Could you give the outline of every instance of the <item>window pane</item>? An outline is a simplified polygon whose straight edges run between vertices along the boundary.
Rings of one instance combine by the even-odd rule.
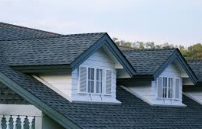
[[[165,77],[163,77],[163,98],[167,98],[167,78]]]

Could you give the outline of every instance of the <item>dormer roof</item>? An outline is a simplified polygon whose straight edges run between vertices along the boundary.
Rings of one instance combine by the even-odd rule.
[[[132,65],[135,70],[136,68],[137,75],[136,73],[136,77],[150,77],[154,79],[158,77],[167,67],[170,64],[174,61],[177,60],[182,67],[188,75],[193,82],[194,83],[198,82],[197,81],[197,78],[195,74],[187,63],[183,56],[181,54],[178,49],[174,48],[170,48],[172,49],[153,49],[135,50],[124,50],[122,51],[126,57]]]

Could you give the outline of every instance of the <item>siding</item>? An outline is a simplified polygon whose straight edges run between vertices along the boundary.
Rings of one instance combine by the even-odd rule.
[[[188,91],[184,93],[186,96],[199,103],[200,104],[202,104],[202,90],[200,89],[201,90],[193,91]]]
[[[78,68],[71,72],[67,70],[62,73],[43,74],[33,75],[34,77],[55,91],[59,94],[64,97],[70,101],[82,101],[103,102],[118,103],[120,102],[116,100],[116,74],[115,65],[117,65],[117,61],[115,64],[114,59],[115,58],[111,58],[111,55],[106,54],[105,50],[104,49],[100,49],[89,57],[86,61],[85,61],[79,66],[97,67],[105,69],[110,69],[113,71],[113,75],[112,94],[110,95],[103,95],[91,94],[78,93],[79,89],[78,90],[79,84],[79,68]]]
[[[135,82],[137,83],[129,84],[126,89],[126,87],[122,87],[133,94],[144,101],[150,104],[151,104],[152,99],[154,95],[154,92],[152,92],[151,83],[149,82]]]
[[[66,72],[62,73],[56,73],[46,74],[42,74],[34,75],[34,77],[56,92],[70,101],[71,101],[72,85],[72,77],[71,72]]]
[[[112,78],[113,83],[112,84],[112,94],[110,95],[105,95],[87,94],[78,94],[79,78],[79,68],[73,71],[72,74],[73,89],[72,94],[72,100],[75,101],[80,101],[85,102],[83,101],[101,102],[106,102],[115,103],[119,103],[116,99],[116,75],[115,64],[112,58],[110,58],[103,49],[101,49],[96,52],[80,65],[80,66],[97,67],[105,69],[109,69],[113,70],[113,76],[112,74],[113,80]]]
[[[168,66],[160,76],[161,77],[166,77],[168,76],[181,78],[182,77],[182,73],[184,73],[184,71],[182,71],[182,69],[178,67],[173,63],[172,64]],[[182,84],[180,87],[180,101],[172,100],[166,100],[156,99],[156,96],[153,96],[152,103],[155,104],[159,104],[174,105],[183,105],[182,102]],[[157,91],[155,83],[155,81],[153,81],[152,85],[152,89],[154,93]]]
[[[126,87],[125,85],[124,88],[144,101],[152,105],[170,105],[184,106],[181,101],[182,101],[182,86],[179,88],[181,88],[180,92],[180,101],[170,100],[165,100],[157,99],[156,96],[157,89],[156,88],[155,81],[150,81],[146,82],[140,81],[142,82],[138,82],[130,84],[129,83]],[[160,74],[160,77],[167,76],[177,77],[181,77],[181,71],[174,63],[170,65]]]

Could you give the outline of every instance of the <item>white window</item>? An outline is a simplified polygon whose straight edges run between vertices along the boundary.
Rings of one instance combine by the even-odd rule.
[[[164,99],[179,99],[180,97],[180,85],[182,85],[181,80],[180,78],[164,77],[159,77],[157,80],[157,84],[156,82],[157,88],[157,98]]]
[[[80,80],[79,84],[80,84],[79,88],[79,92],[82,93],[87,93],[104,94],[111,94],[112,86],[112,70],[97,68],[90,67],[86,67],[82,66],[79,70],[79,76]]]

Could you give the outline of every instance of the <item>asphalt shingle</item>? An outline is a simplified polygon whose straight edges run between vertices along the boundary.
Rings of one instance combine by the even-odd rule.
[[[1,41],[0,43],[2,47],[4,50],[4,56],[6,59],[8,64],[12,66],[37,65],[54,65],[69,64],[73,61],[80,55],[96,42],[96,41],[102,37],[105,33],[88,33],[84,34],[75,34],[57,37],[51,38],[36,39],[28,40],[5,41]]]
[[[31,36],[27,36],[25,31],[17,36],[14,35],[12,39],[18,39],[17,41],[0,41],[0,72],[19,85],[24,89],[60,114],[69,119],[84,129],[93,129],[97,128],[102,129],[143,129],[159,129],[191,129],[202,129],[202,106],[189,98],[183,95],[183,103],[187,105],[187,107],[158,107],[149,105],[117,85],[117,99],[122,102],[120,105],[84,103],[72,103],[67,100],[31,76],[12,69],[12,68],[7,65],[49,65],[57,63],[58,64],[69,64],[82,53],[86,50],[96,41],[103,36],[103,33],[95,34],[87,34],[71,35],[55,37],[37,37],[38,39],[33,39],[35,32],[30,34]],[[153,74],[165,61],[173,53],[174,49],[170,49],[168,50],[146,50],[142,51],[132,50],[123,51],[124,54],[139,74],[145,74],[143,75]],[[0,28],[0,40],[12,40],[8,38],[11,33],[8,34],[7,32],[1,35],[2,32]],[[17,37],[22,37],[24,40],[19,40]],[[25,40],[26,39],[31,39],[33,40]],[[10,31],[8,27],[8,32]],[[7,34],[7,36],[3,35]]]
[[[187,61],[189,65],[196,75],[200,82],[202,82],[202,60],[189,60]]]
[[[7,66],[1,63],[0,67],[0,71],[5,75],[17,83],[23,88],[55,110],[59,113],[72,121],[77,124],[84,129],[106,128],[111,129],[141,129],[145,128],[146,129],[151,128],[155,129],[160,128],[168,129],[172,128],[181,129],[198,129],[202,128],[202,106],[189,98],[183,95],[183,103],[187,105],[187,107],[162,107],[152,106],[144,102],[135,96],[118,86],[117,89],[117,99],[122,102],[120,105],[104,104],[82,103],[72,103],[67,100],[32,77],[13,70]]]
[[[136,71],[138,75],[153,75],[162,64],[172,55],[175,50],[176,49],[146,49],[144,50],[122,50],[123,53],[132,65]]]
[[[7,41],[14,40],[29,39],[40,38],[44,38],[51,37],[60,36],[60,34],[58,34],[50,32],[40,30],[36,29],[34,29],[26,27],[19,26],[6,23],[4,23],[0,22],[0,41]]]

